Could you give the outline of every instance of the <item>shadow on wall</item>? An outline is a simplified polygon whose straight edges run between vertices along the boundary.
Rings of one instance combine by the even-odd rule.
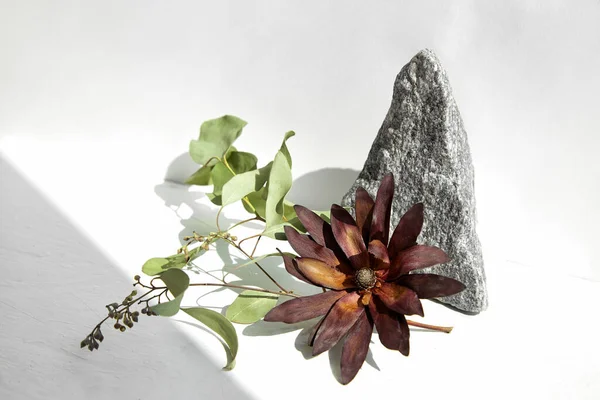
[[[105,338],[98,351],[90,352],[79,348],[79,343],[105,314],[103,305],[123,298],[131,288],[131,281],[114,264],[11,165],[0,156],[0,264],[4,273],[0,288],[0,312],[3,317],[0,333],[0,399],[106,399],[115,398],[138,399],[187,399],[198,395],[199,387],[204,398],[251,399],[249,395],[234,383],[231,374],[222,371],[167,319],[142,317],[138,327],[124,333],[116,332],[109,323],[103,330]]]
[[[324,211],[330,209],[332,204],[340,204],[342,198],[354,183],[360,171],[350,169],[332,168],[326,168],[308,173],[294,180],[292,188],[288,196],[290,201],[302,205],[311,209]]]

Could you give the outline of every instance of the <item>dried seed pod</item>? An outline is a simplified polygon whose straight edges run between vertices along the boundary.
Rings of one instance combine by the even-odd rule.
[[[104,337],[100,329],[97,329],[94,334],[93,337],[101,342],[104,340]]]

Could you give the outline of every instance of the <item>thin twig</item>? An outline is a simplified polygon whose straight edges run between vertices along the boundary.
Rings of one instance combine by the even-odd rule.
[[[265,289],[246,286],[229,284],[209,283],[193,283],[188,286],[211,286],[224,287],[255,291],[273,294],[282,295],[298,298],[303,296],[299,295],[292,292],[283,291],[281,292],[273,291]]]
[[[407,321],[408,325],[433,330],[440,331],[446,333],[450,333],[453,329],[453,327],[445,327],[426,324],[414,321],[408,320]]]
[[[284,292],[289,292],[284,288],[266,271],[258,262],[254,262],[259,269],[280,289]],[[245,251],[237,244],[229,239],[225,239],[241,252],[247,257],[251,260],[255,259]]]

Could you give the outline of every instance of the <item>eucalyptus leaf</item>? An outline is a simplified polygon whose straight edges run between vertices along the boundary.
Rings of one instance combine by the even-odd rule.
[[[194,307],[190,308],[182,308],[183,311],[200,322],[205,325],[221,337],[226,343],[228,350],[228,362],[224,369],[229,370],[233,369],[235,365],[235,360],[238,350],[238,340],[237,333],[231,322],[229,320],[219,313],[211,310],[198,307]]]
[[[250,153],[233,151],[227,154],[227,161],[230,168],[221,161],[216,164],[212,169],[211,174],[211,178],[213,182],[213,193],[208,196],[213,204],[222,205],[222,191],[225,184],[235,176],[254,169],[256,168],[256,156]]]
[[[283,215],[284,213],[284,209],[283,202],[292,185],[292,176],[290,166],[284,154],[280,150],[275,157],[270,173],[267,198],[266,203],[266,227],[268,228],[284,221]]]
[[[161,316],[170,317],[176,315],[180,308],[180,305],[184,295],[180,294],[180,295],[175,297],[174,299],[167,302],[163,302],[150,307],[152,311]]]
[[[174,297],[174,299],[167,302],[162,302],[151,307],[152,311],[161,316],[169,317],[175,315],[179,310],[180,305],[185,292],[189,286],[190,279],[186,273],[179,269],[169,269],[161,273],[160,278]]]
[[[182,295],[186,291],[189,286],[190,280],[188,275],[183,271],[179,269],[168,269],[161,274],[160,278],[165,284],[169,291],[176,297]]]
[[[186,179],[185,183],[192,185],[209,185],[212,183],[211,176],[213,165],[205,164],[193,174],[188,178]]]
[[[244,197],[253,192],[259,191],[265,184],[270,174],[272,163],[270,163],[263,167],[257,170],[252,170],[232,177],[222,188],[222,204],[223,206],[231,204],[240,200]]]
[[[266,220],[266,208],[267,188],[263,186],[258,192],[254,192],[250,193],[245,198],[251,203],[254,208],[254,210],[247,206],[245,202],[243,203],[246,210],[251,213],[255,213],[259,217]]]
[[[284,137],[280,150],[284,155],[291,169],[292,163],[291,154],[290,154],[286,143],[288,139],[296,135],[294,131],[288,131],[284,136]]]
[[[237,298],[227,309],[226,316],[230,321],[243,324],[251,324],[263,318],[276,304],[279,296],[275,294],[251,290],[244,290]]]
[[[152,258],[146,261],[142,267],[142,272],[147,275],[152,276],[157,275],[164,271],[166,268],[162,269],[169,264],[169,260],[165,258]]]
[[[231,115],[226,115],[219,118],[206,121],[201,125],[199,139],[190,141],[189,152],[192,158],[196,163],[204,165],[213,157],[222,158],[232,144],[239,136],[247,123],[239,118]]]
[[[257,166],[257,158],[254,154],[247,152],[235,151],[231,151],[226,157],[228,163],[230,167],[231,167],[235,174],[240,174],[248,171],[255,170]]]
[[[211,172],[211,178],[214,186],[212,195],[221,197],[223,186],[235,175],[227,167],[223,162],[218,162],[213,168]]]
[[[183,253],[161,258],[152,258],[144,263],[141,270],[147,275],[152,276],[157,275],[169,269],[173,268],[182,269],[190,262],[199,256],[201,251],[201,250],[198,246],[190,251],[187,256]]]

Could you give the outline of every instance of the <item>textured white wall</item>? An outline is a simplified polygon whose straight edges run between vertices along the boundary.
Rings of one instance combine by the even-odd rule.
[[[84,362],[88,354],[66,355],[67,342],[80,337],[100,313],[111,283],[122,279],[113,292],[119,297],[144,258],[173,249],[173,215],[154,191],[170,163],[184,151],[203,120],[231,112],[250,122],[237,147],[256,153],[265,163],[274,153],[284,132],[292,128],[298,135],[290,142],[296,179],[324,168],[350,169],[336,174],[350,180],[359,171],[388,108],[395,74],[419,49],[432,48],[446,66],[470,139],[475,167],[480,232],[486,259],[503,260],[544,274],[572,275],[600,281],[600,262],[595,257],[600,221],[599,105],[600,75],[600,3],[596,0],[562,1],[350,1],[257,2],[140,1],[0,1],[0,150],[5,160],[2,164],[0,262],[4,277],[0,287],[0,311],[13,313],[15,321],[5,320],[0,327],[0,398],[43,398],[50,379],[49,398],[59,398],[64,382],[75,380],[80,390],[69,398],[80,398],[82,393],[104,399],[100,381],[123,389],[130,399],[137,393],[115,377],[119,374],[144,380],[145,374],[126,362],[140,358],[158,373],[175,373],[145,351],[162,333],[141,332],[135,344],[131,335],[113,339],[128,355],[109,352]],[[325,205],[344,191],[343,185],[331,189],[326,182],[310,197],[305,193],[295,193],[305,201]],[[151,244],[132,237],[132,229],[154,234]],[[193,380],[196,359],[176,370]],[[49,240],[23,248],[35,231]],[[187,173],[191,167],[183,162],[171,171],[175,177]],[[70,289],[74,284],[85,301],[73,300],[74,289],[53,290],[61,283]],[[156,398],[160,393],[148,389],[137,397]],[[175,345],[158,351],[191,351]],[[163,321],[160,326],[168,335],[173,328]],[[39,339],[44,327],[53,339]],[[77,304],[60,314],[61,306]],[[228,380],[218,373],[211,379]]]

